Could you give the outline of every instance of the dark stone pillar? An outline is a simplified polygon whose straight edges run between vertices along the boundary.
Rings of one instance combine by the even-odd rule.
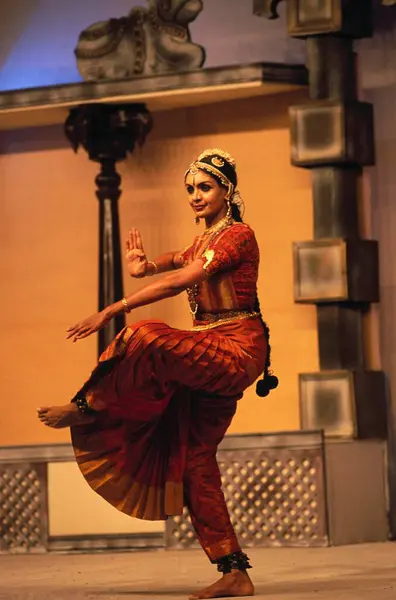
[[[116,164],[127,157],[128,153],[132,153],[136,145],[143,143],[152,126],[151,116],[144,105],[113,105],[97,104],[95,105],[84,105],[71,110],[65,124],[65,133],[76,152],[81,145],[87,151],[90,160],[100,163],[101,170],[95,181],[97,186],[96,195],[99,201],[99,283],[98,306],[99,310],[123,297],[122,270],[118,202],[122,192],[120,188],[121,178],[116,169]],[[114,337],[125,325],[125,315],[120,315],[104,329],[99,332],[98,341],[98,354],[100,355]]]
[[[353,40],[372,35],[372,0],[286,0],[289,35],[306,40],[308,62],[310,103],[290,108],[292,148],[290,152],[294,166],[311,169],[313,182],[314,240],[294,243],[294,285],[296,302],[314,304],[317,308],[320,373],[300,374],[301,429],[323,429],[328,437],[344,437],[347,430],[351,439],[386,438],[386,398],[383,372],[370,372],[365,363],[364,338],[362,334],[363,316],[369,309],[371,303],[379,301],[378,242],[361,239],[358,209],[359,184],[363,168],[375,163],[374,144],[373,109],[370,104],[359,101],[357,90],[356,57],[353,48]],[[254,6],[255,14],[275,18],[278,2],[256,0]]]

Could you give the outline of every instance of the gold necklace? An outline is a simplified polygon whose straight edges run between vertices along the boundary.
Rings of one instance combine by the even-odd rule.
[[[228,214],[215,224],[205,229],[202,235],[206,235],[205,236],[216,233],[225,227],[229,226],[230,225],[234,222],[233,218],[229,215]]]
[[[205,251],[214,238],[219,233],[224,229],[230,226],[234,223],[234,219],[230,215],[226,215],[224,218],[214,225],[208,228],[204,231],[202,235],[208,238],[205,243],[204,247],[200,249],[200,255],[202,255]],[[196,300],[200,290],[199,285],[195,285],[186,289],[190,308],[190,312],[194,320],[198,311],[198,304]]]

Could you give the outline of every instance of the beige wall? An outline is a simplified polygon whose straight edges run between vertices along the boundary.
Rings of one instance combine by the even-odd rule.
[[[3,289],[0,299],[2,364],[0,386],[3,410],[0,422],[0,445],[61,442],[69,439],[68,431],[52,431],[41,426],[34,415],[36,406],[67,402],[95,364],[96,340],[92,338],[74,345],[64,339],[67,325],[93,312],[96,308],[97,288],[97,208],[93,181],[99,167],[89,162],[84,152],[76,155],[66,146],[61,132],[26,131],[2,140],[2,154],[0,158],[0,245],[0,273]],[[121,166],[124,194],[121,200],[122,238],[130,226],[140,227],[150,258],[165,250],[184,247],[197,231],[183,191],[183,172],[198,152],[209,146],[223,147],[235,156],[238,162],[241,191],[247,204],[246,221],[254,226],[261,248],[260,294],[263,313],[272,328],[273,366],[280,378],[280,387],[265,400],[257,398],[253,389],[248,391],[232,427],[231,432],[258,432],[299,428],[297,373],[318,369],[315,309],[293,304],[292,241],[312,238],[312,211],[309,172],[290,167],[289,153],[288,105],[303,100],[301,94],[291,94],[157,115],[154,130],[145,147]],[[190,325],[186,298],[180,297],[135,312],[130,319],[156,316],[181,327]],[[125,279],[125,291],[132,291],[142,284]]]

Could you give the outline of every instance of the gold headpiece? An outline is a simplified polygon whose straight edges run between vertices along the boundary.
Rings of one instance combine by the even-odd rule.
[[[205,150],[202,154],[200,154],[197,160],[200,161],[204,158],[214,155],[219,156],[225,160],[236,169],[236,162],[230,154],[220,149],[216,148],[211,148],[213,149],[209,149]],[[215,165],[218,166],[224,166],[222,165]]]
[[[224,173],[224,172],[220,170],[224,166],[226,161],[235,171],[236,167],[236,162],[232,156],[223,150],[216,148],[212,148],[206,150],[198,156],[198,157],[189,167],[185,174],[185,178],[189,174],[196,175],[201,170],[216,176],[224,186],[228,188],[228,193],[229,201],[237,205],[242,216],[244,212],[244,204],[239,192],[234,185]],[[201,162],[211,156],[210,162]]]
[[[219,169],[214,166],[198,161],[191,163],[185,174],[185,178],[189,174],[196,175],[201,170],[216,176],[221,182],[224,186],[229,188],[230,194],[234,187],[232,183]]]
[[[200,169],[218,177],[222,184],[229,189],[230,196],[234,190],[234,186],[227,176],[220,170],[224,166],[226,161],[235,171],[236,163],[231,155],[220,149],[213,148],[206,150],[198,156],[198,158],[191,164],[186,172],[185,177],[189,173],[196,175]],[[213,157],[210,161],[211,164],[202,161],[212,156]]]

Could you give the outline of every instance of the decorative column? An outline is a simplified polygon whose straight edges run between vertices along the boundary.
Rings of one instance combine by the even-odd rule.
[[[386,437],[386,410],[384,373],[367,370],[361,322],[371,303],[379,302],[378,242],[361,239],[358,206],[363,166],[374,165],[373,105],[358,101],[357,88],[356,57],[352,47],[354,39],[372,36],[372,0],[287,0],[288,31],[291,36],[306,39],[308,59],[310,103],[291,107],[292,165],[312,170],[314,217],[314,240],[294,243],[294,286],[296,302],[316,305],[317,313],[320,372],[300,375],[301,428],[305,430],[324,429],[326,436],[354,439]],[[255,0],[255,13],[276,18],[276,8],[280,0]]]
[[[396,532],[396,463],[393,430],[388,437],[390,509],[383,475],[386,468],[387,406],[384,372],[370,370],[365,359],[363,328],[363,318],[372,304],[379,301],[378,245],[376,241],[362,239],[359,205],[363,167],[375,164],[373,106],[359,101],[355,55],[353,49],[353,40],[372,36],[372,0],[287,0],[286,6],[289,35],[306,40],[308,61],[310,102],[290,108],[291,124],[291,157],[293,166],[311,169],[314,216],[314,240],[294,243],[294,282],[295,302],[316,305],[320,372],[299,374],[300,426],[303,431],[322,430],[325,435],[324,453],[326,473],[329,477],[327,511],[331,543],[352,543],[387,539],[389,532],[389,514],[392,534]],[[277,8],[281,0],[253,0],[255,14],[273,18],[278,18]],[[334,452],[339,456],[331,466],[331,457]],[[374,472],[382,476],[374,484]],[[370,464],[373,468],[370,476],[367,469]],[[358,488],[364,479],[364,489]]]
[[[123,297],[123,287],[118,202],[122,192],[120,188],[121,178],[116,169],[116,164],[127,157],[128,153],[132,153],[136,144],[142,145],[152,126],[151,115],[144,105],[137,104],[123,105],[87,104],[71,110],[65,124],[65,133],[75,152],[81,146],[87,151],[89,159],[100,164],[101,170],[95,180],[97,187],[96,195],[99,201],[99,291],[98,306],[99,310]],[[114,337],[125,325],[125,315],[119,315],[104,329],[98,333],[98,354],[100,355]]]

